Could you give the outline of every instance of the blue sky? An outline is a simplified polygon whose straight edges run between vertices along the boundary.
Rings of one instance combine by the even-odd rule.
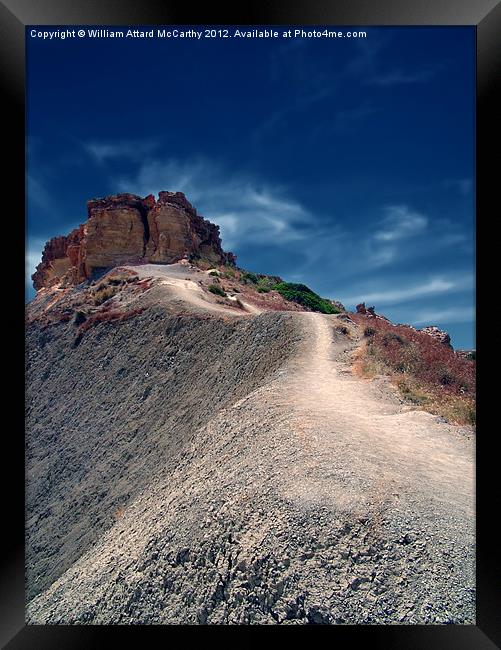
[[[162,190],[183,191],[202,215],[220,225],[224,248],[237,254],[240,267],[305,283],[322,295],[341,300],[349,309],[362,300],[393,320],[419,326],[434,324],[448,330],[456,347],[474,348],[474,257],[475,37],[473,28],[367,28],[366,39],[182,39],[70,39],[45,41],[27,38],[27,272],[32,273],[47,238],[66,233],[86,219],[86,200],[125,191],[144,195]],[[27,285],[27,299],[35,294]]]

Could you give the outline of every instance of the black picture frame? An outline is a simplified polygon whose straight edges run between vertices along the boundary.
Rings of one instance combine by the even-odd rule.
[[[6,191],[4,195],[4,250],[12,255],[8,278],[25,278],[20,266],[24,261],[25,234],[23,226],[25,159],[24,127],[25,25],[132,25],[175,24],[206,25],[345,25],[368,26],[406,25],[475,26],[477,35],[477,148],[476,174],[478,247],[483,229],[488,229],[492,194],[497,188],[494,174],[500,173],[490,161],[499,106],[495,101],[495,82],[501,68],[501,7],[498,0],[438,0],[432,2],[401,0],[309,0],[307,4],[296,0],[242,2],[223,10],[212,2],[195,11],[180,1],[82,0],[3,0],[0,4],[0,39],[4,118],[10,140],[4,151]],[[159,633],[165,643],[175,639],[173,626],[126,627],[26,626],[24,620],[24,419],[22,407],[24,400],[24,369],[17,358],[11,366],[4,365],[7,382],[8,411],[15,416],[3,437],[4,467],[8,464],[10,472],[3,472],[3,496],[10,513],[4,515],[4,551],[0,557],[0,644],[11,650],[23,648],[89,648],[109,646],[126,633],[124,641],[147,645],[156,643]],[[491,401],[483,379],[479,384],[479,415],[477,443],[477,626],[355,626],[315,627],[332,636],[334,643],[355,642],[387,648],[474,648],[478,650],[501,647],[501,616],[498,536],[495,532],[497,480],[493,447],[494,428],[487,426],[484,409]],[[22,316],[24,288],[17,290],[15,281],[12,288],[6,286],[8,305],[19,305],[19,310],[3,309],[9,328],[4,346],[11,349],[10,341],[19,333],[20,350],[24,349]],[[485,373],[481,339],[483,320],[481,312],[477,324],[481,373]],[[244,641],[251,643],[257,640],[255,628],[245,628]],[[477,289],[483,288],[482,263],[477,263]],[[226,628],[223,635],[232,638],[242,632],[239,628]],[[296,630],[295,639],[301,643],[309,632]],[[278,641],[280,633],[275,626],[266,628]],[[196,630],[208,632],[208,642],[215,633],[209,626]],[[182,626],[185,633],[192,630]]]

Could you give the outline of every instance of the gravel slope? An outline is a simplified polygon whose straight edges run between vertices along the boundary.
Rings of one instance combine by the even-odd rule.
[[[36,333],[32,343],[32,405],[29,450],[30,553],[28,622],[35,623],[141,623],[240,624],[371,623],[474,623],[474,451],[471,431],[443,423],[436,417],[408,409],[379,385],[357,379],[348,373],[347,355],[355,342],[336,331],[337,317],[314,314],[270,314],[227,322],[208,317],[204,326],[189,326],[181,319],[167,331],[164,314],[157,312],[96,332],[77,348],[79,356],[72,359],[64,333],[55,333],[42,355]],[[171,338],[181,332],[176,356],[186,354],[186,363],[170,374],[165,365]],[[74,400],[63,400],[56,394],[63,381]],[[110,512],[130,492],[119,515],[110,521]],[[53,389],[41,398],[40,392],[47,391],[48,373],[54,373]],[[128,372],[128,382],[119,385],[120,372]],[[103,405],[103,416],[96,416],[96,404]]]
[[[222,408],[251,392],[282,364],[296,346],[293,325],[289,315],[266,314],[252,319],[234,318],[228,320],[202,315],[171,316],[161,308],[151,308],[140,316],[121,322],[103,323],[87,332],[78,346],[74,347],[76,328],[70,322],[45,328],[33,323],[27,330],[26,413],[26,566],[28,599],[45,589],[100,537],[103,531],[112,526],[125,505],[131,502],[150,481],[154,472],[160,467],[170,471],[176,464],[185,446],[202,426]]]

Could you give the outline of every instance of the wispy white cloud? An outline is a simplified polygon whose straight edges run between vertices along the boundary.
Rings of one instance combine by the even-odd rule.
[[[133,192],[141,195],[156,194],[162,190],[184,192],[198,210],[220,226],[223,243],[226,248],[238,247],[239,243],[281,246],[306,238],[315,227],[315,220],[312,214],[283,187],[264,183],[258,179],[229,171],[213,161],[202,158],[184,161],[172,159],[164,161],[149,161],[142,165],[135,177],[123,177],[114,182],[115,190]]]
[[[461,178],[457,179],[446,179],[443,184],[445,188],[451,188],[456,190],[460,192],[464,196],[471,194],[473,186],[473,182],[471,178]]]
[[[358,229],[354,218],[352,228],[340,225],[332,215],[316,215],[296,198],[292,189],[267,182],[257,177],[230,170],[216,161],[200,157],[188,160],[168,159],[151,159],[140,165],[135,175],[113,179],[112,192],[127,191],[142,195],[157,194],[161,190],[182,191],[203,215],[219,225],[224,248],[235,251],[255,245],[280,251],[290,250],[289,260],[294,260],[294,272],[308,276],[323,271],[346,279],[347,287],[356,278],[368,273],[396,268],[400,261],[425,254],[427,246],[415,246],[416,237],[425,237],[429,234],[431,221],[427,216],[404,204],[385,206],[381,217],[371,229]],[[438,247],[448,245],[443,238],[448,231],[444,225],[441,230],[442,239],[435,237],[433,245]],[[436,290],[439,285],[435,284],[431,289]]]
[[[456,292],[461,292],[472,286],[473,277],[469,276],[455,278],[433,277],[427,280],[423,283],[406,285],[396,288],[392,287],[376,291],[361,292],[356,295],[349,296],[342,299],[346,304],[354,305],[360,302],[381,305],[387,305],[412,301],[420,298],[443,294],[448,294]]]
[[[404,205],[396,205],[394,206],[387,206],[385,209],[386,215],[381,223],[381,228],[374,233],[374,240],[384,242],[392,242],[412,237],[421,233],[428,227],[428,218]]]
[[[109,160],[120,158],[122,159],[139,160],[158,149],[159,145],[158,140],[147,139],[145,140],[125,140],[112,142],[98,141],[93,141],[86,143],[81,143],[84,149],[93,159],[99,163],[103,163]]]
[[[26,179],[26,187],[27,197],[36,207],[47,211],[51,209],[52,205],[51,197],[49,192],[42,181],[31,174],[27,174]]]
[[[362,268],[367,269],[375,269],[389,265],[397,259],[398,255],[398,249],[395,247],[374,247],[372,240],[369,239],[364,242],[364,246],[366,250],[365,259],[366,265],[362,264]]]
[[[431,80],[434,77],[444,68],[440,65],[436,65],[436,66],[424,68],[420,70],[405,70],[400,68],[368,77],[364,82],[369,85],[388,86],[407,84],[424,83]]]
[[[468,239],[464,233],[458,232],[453,232],[447,233],[446,231],[441,237],[439,241],[442,245],[446,246],[464,244],[468,242]]]
[[[475,321],[475,308],[472,306],[461,306],[435,310],[434,309],[418,311],[415,318],[411,320],[411,324],[418,326],[422,325],[439,324],[445,325],[455,323],[469,323]]]
[[[285,124],[288,118],[300,113],[315,104],[331,96],[335,89],[330,85],[321,85],[323,86],[310,91],[305,90],[296,96],[292,102],[285,104],[280,108],[274,111],[255,128],[252,134],[252,138],[255,142],[259,142],[261,138],[269,136],[278,126]]]
[[[367,271],[387,267],[395,263],[404,256],[416,255],[416,246],[409,250],[409,244],[413,242],[414,238],[425,234],[428,228],[429,218],[406,205],[392,205],[383,207],[383,217],[375,223],[374,228],[366,232],[357,242],[358,248],[363,252],[362,256],[358,255],[361,270]]]
[[[343,71],[343,75],[361,79],[365,79],[377,69],[379,62],[379,56],[391,39],[384,32],[380,32],[372,38],[362,39],[353,42],[354,55],[347,65],[345,70]]]
[[[348,62],[340,65],[338,61],[328,57],[322,62],[317,62],[313,68],[310,59],[307,55],[308,41],[290,41],[277,50],[270,59],[270,78],[273,83],[287,81],[297,91],[284,101],[283,105],[269,114],[256,127],[252,135],[254,142],[258,143],[281,126],[290,129],[290,120],[315,104],[336,97],[335,104],[338,108],[343,86],[347,80],[356,80],[363,85],[387,87],[405,84],[425,83],[433,78],[446,67],[444,63],[438,63],[417,69],[395,68],[388,70],[383,67],[381,54],[392,38],[382,34],[375,34],[369,39],[362,39],[353,42],[353,56]],[[359,106],[351,108],[340,108],[322,125],[309,124],[308,129],[314,137],[327,133],[339,134],[352,130],[362,120],[366,119],[381,109],[373,107]]]
[[[381,54],[392,40],[391,36],[387,34],[380,34],[374,39],[362,39],[353,44],[356,48],[356,53],[341,74],[354,78],[358,78],[363,85],[369,85],[385,87],[407,84],[427,83],[448,67],[446,61],[425,65],[418,69],[401,66],[388,69],[383,67]]]
[[[311,129],[311,138],[314,139],[319,137],[323,138],[328,134],[335,134],[340,135],[353,133],[361,124],[381,111],[381,109],[364,103],[347,109],[334,112],[330,118],[320,122]]]

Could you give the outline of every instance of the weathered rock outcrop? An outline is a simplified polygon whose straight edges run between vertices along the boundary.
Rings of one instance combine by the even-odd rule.
[[[432,337],[440,343],[452,349],[452,346],[450,336],[446,331],[442,330],[435,326],[428,326],[418,329],[408,324],[399,324],[402,326],[407,327],[416,332],[420,332]],[[390,322],[386,317],[376,313],[374,306],[366,307],[365,303],[356,304],[356,313],[365,315],[366,316],[381,319]]]
[[[88,201],[88,221],[67,236],[54,237],[46,244],[41,261],[32,277],[36,290],[58,283],[75,284],[91,277],[95,271],[127,263],[173,263],[185,257],[205,259],[213,263],[235,264],[235,255],[222,251],[219,227],[200,216],[181,192],[160,192],[158,200],[152,195],[142,198],[136,195],[126,193]]]
[[[476,349],[467,350],[459,349],[458,350],[454,350],[455,353],[458,357],[473,361],[476,360]]]
[[[128,262],[139,262],[144,258],[146,235],[145,223],[147,208],[142,199],[134,195],[128,194],[122,194],[102,199],[89,201],[87,205],[88,209],[88,220],[84,227],[84,238],[80,253],[80,267],[82,279],[90,277],[95,269],[107,268]]]
[[[415,332],[422,333],[433,338],[438,342],[444,345],[449,348],[453,349],[451,342],[450,335],[445,331],[440,329],[436,326],[427,326],[419,329],[407,323],[398,323],[397,325],[400,327],[405,327]]]
[[[345,307],[340,301],[331,299],[331,300],[328,301],[337,309],[342,313],[346,312],[346,308]]]
[[[366,316],[375,318],[389,322],[389,319],[382,315],[375,312],[375,307],[373,306],[366,307],[365,302],[356,305],[356,313],[365,315]]]
[[[224,261],[225,255],[220,246],[219,227],[213,224],[199,216],[182,193],[160,192],[158,200],[151,207],[147,215],[147,224],[149,232],[149,237],[146,249],[146,254],[150,262],[170,263],[179,259],[189,250],[195,251],[202,257],[216,263]]]
[[[426,334],[430,336],[447,347],[452,348],[450,336],[446,331],[442,330],[435,326],[428,326],[418,330],[421,332]]]

